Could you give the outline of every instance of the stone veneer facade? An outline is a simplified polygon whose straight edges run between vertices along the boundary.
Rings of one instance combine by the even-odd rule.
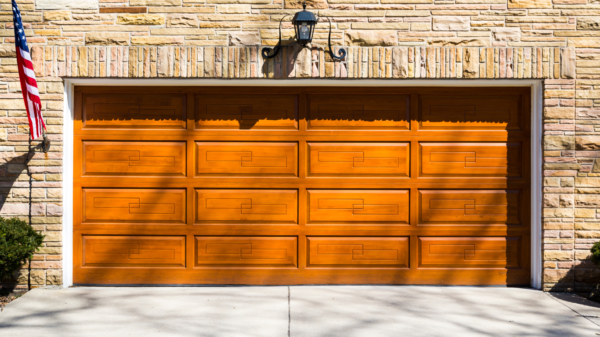
[[[587,260],[590,246],[600,238],[600,212],[600,148],[600,0],[308,0],[309,9],[332,18],[334,44],[348,47],[348,56],[340,62],[331,60],[321,47],[326,43],[328,24],[319,23],[313,46],[305,49],[290,45],[276,58],[263,63],[259,45],[272,46],[277,43],[279,21],[283,15],[295,13],[302,5],[297,0],[18,0],[32,54],[52,146],[50,153],[29,154],[28,127],[19,85],[15,56],[10,0],[0,0],[3,43],[0,47],[0,149],[3,162],[0,167],[1,204],[0,215],[28,218],[30,200],[33,226],[47,235],[44,246],[31,263],[31,283],[34,287],[62,284],[62,200],[63,77],[156,78],[384,78],[404,80],[423,78],[543,79],[543,178],[543,257],[543,289],[548,290],[571,290],[584,293],[600,280],[600,271]],[[26,267],[17,276],[20,287],[28,283]],[[292,26],[285,22],[283,33],[285,40],[293,36]]]

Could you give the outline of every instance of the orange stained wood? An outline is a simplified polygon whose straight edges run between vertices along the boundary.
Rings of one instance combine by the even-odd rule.
[[[393,88],[273,87],[79,87],[75,88],[74,284],[393,284],[528,285],[530,277],[530,88]]]

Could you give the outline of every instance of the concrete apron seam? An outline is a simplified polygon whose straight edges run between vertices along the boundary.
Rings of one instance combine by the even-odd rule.
[[[578,315],[576,316],[582,317],[589,321],[595,325],[599,327],[600,327],[600,325],[595,322],[588,317],[588,316],[580,314],[578,311],[572,308],[566,304],[554,297],[549,294],[550,293],[544,292],[544,294],[552,299],[557,302],[566,307],[572,311]]]

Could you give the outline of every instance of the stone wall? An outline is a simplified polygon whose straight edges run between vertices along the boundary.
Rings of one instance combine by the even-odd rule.
[[[62,105],[64,77],[259,78],[432,78],[544,78],[544,152],[543,185],[544,289],[584,292],[595,282],[600,282],[600,273],[586,260],[590,245],[600,238],[600,221],[596,212],[600,203],[600,125],[600,56],[600,0],[310,0],[307,6],[321,15],[330,17],[333,25],[332,40],[334,45],[349,48],[345,60],[333,62],[324,51],[329,25],[323,21],[317,26],[313,47],[304,49],[292,44],[277,57],[265,63],[260,56],[260,48],[277,44],[279,21],[284,15],[295,13],[302,6],[299,0],[28,0],[19,2],[38,78],[48,129],[53,145],[49,153],[28,154],[28,128],[21,96],[14,54],[11,5],[8,0],[0,0],[3,42],[0,46],[0,124],[1,182],[1,215],[27,217],[29,210],[29,173],[32,179],[32,223],[47,235],[43,250],[32,261],[31,281],[34,286],[61,284],[62,237]],[[283,23],[283,35],[286,40],[293,36],[291,24]],[[25,269],[18,276],[21,284],[27,281]]]

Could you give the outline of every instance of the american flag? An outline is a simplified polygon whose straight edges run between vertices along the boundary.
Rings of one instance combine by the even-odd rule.
[[[43,132],[42,128],[46,130],[41,111],[41,102],[39,94],[34,70],[21,19],[20,11],[15,0],[12,0],[13,17],[15,37],[16,51],[20,83],[29,121],[31,139],[34,140],[41,136]]]

